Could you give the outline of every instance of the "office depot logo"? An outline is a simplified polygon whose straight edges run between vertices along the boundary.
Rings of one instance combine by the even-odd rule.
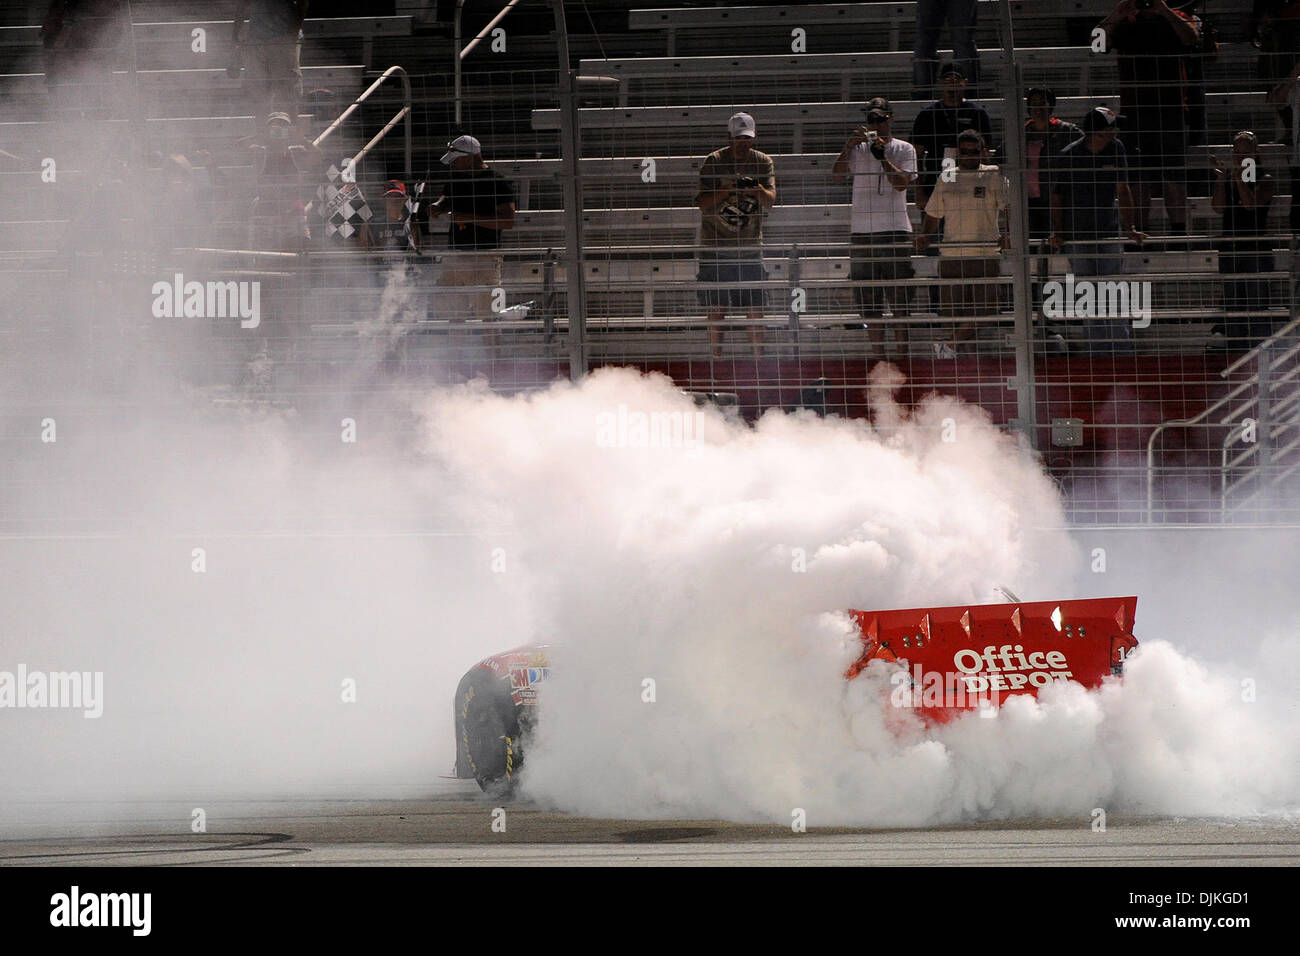
[[[968,692],[979,693],[990,691],[1016,691],[1029,686],[1042,688],[1053,681],[1066,682],[1073,676],[1065,654],[1060,651],[1037,651],[1026,655],[1021,644],[999,646],[987,645],[981,654],[971,649],[963,649],[954,654],[953,665],[962,676]]]
[[[918,663],[909,670],[900,670],[891,675],[891,705],[901,708],[950,709],[979,709],[983,715],[993,716],[1000,704],[1003,695],[1070,680],[1073,675],[1065,654],[1059,651],[1038,651],[1025,654],[1023,646],[1007,644],[1000,647],[989,645],[981,653],[969,648],[955,653],[953,659],[954,671],[926,670]]]

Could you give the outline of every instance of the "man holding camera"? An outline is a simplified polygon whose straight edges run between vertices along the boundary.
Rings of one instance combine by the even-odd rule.
[[[700,251],[698,281],[705,283],[736,283],[734,288],[701,288],[699,298],[705,308],[713,357],[722,358],[723,322],[728,308],[746,310],[750,339],[755,357],[761,356],[763,337],[762,325],[765,291],[750,284],[766,280],[761,251],[763,220],[776,199],[773,157],[753,148],[757,130],[753,117],[741,111],[728,120],[729,144],[706,157],[700,169],[700,188],[695,200],[702,214],[699,237]]]
[[[907,211],[906,191],[917,175],[916,152],[912,145],[891,135],[892,109],[887,99],[876,96],[865,105],[867,124],[854,130],[832,168],[833,181],[843,183],[852,175],[851,244],[851,279],[857,283],[912,279],[914,271],[910,258],[912,250],[912,227]],[[910,313],[911,289],[907,286],[858,286],[853,290],[859,311],[867,326],[869,340],[876,349],[883,349],[885,328],[878,320],[883,316],[886,296],[891,300],[892,314],[901,317]],[[900,348],[907,345],[906,325],[901,325],[896,335]]]

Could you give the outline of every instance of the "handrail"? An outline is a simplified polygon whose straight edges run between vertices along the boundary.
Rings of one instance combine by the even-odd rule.
[[[458,132],[462,119],[461,111],[462,101],[462,83],[461,62],[484,37],[515,7],[519,0],[508,0],[507,4],[479,33],[475,38],[462,49],[460,44],[461,38],[461,19],[465,0],[457,0],[454,15],[454,48],[456,52],[454,67],[454,117]]]
[[[405,120],[404,168],[406,179],[410,179],[412,175],[412,103],[410,79],[403,66],[394,65],[386,70],[337,118],[320,134],[313,141],[313,145],[318,147],[329,136],[380,86],[392,75],[398,74],[401,80],[403,95],[403,106],[365,146],[350,159],[354,170],[359,161],[401,120]]]
[[[1190,426],[1200,423],[1258,383],[1261,375],[1257,372],[1255,376],[1239,384],[1220,399],[1190,418],[1172,420],[1160,423],[1152,432],[1147,442],[1147,488],[1146,521],[1150,525],[1153,521],[1154,507],[1155,466],[1154,460],[1156,439],[1165,429],[1177,426]],[[1291,321],[1225,368],[1220,374],[1224,377],[1254,358],[1284,336],[1300,327],[1300,317]],[[1281,363],[1300,350],[1299,344],[1270,361],[1270,366]]]

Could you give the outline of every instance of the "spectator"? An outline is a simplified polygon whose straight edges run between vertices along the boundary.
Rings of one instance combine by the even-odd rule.
[[[241,67],[245,70],[245,84],[254,103],[256,121],[260,129],[266,116],[279,111],[289,116],[291,124],[296,124],[299,104],[302,94],[302,79],[299,63],[302,40],[302,26],[310,0],[236,0],[233,23],[233,58],[227,69],[228,75],[237,76]]]
[[[405,263],[404,253],[409,248],[418,253],[419,249],[418,230],[414,229],[407,211],[408,192],[404,182],[397,180],[390,180],[385,184],[383,218],[364,223],[360,230],[360,244],[363,250],[383,253],[385,262],[391,265]]]
[[[892,135],[891,126],[893,111],[886,97],[876,97],[866,103],[866,127],[855,128],[835,162],[831,173],[836,184],[852,178],[851,237],[851,279],[857,283],[870,282],[874,285],[854,286],[855,298],[862,318],[866,320],[869,340],[878,351],[883,348],[886,328],[878,320],[883,317],[886,297],[891,300],[892,313],[896,318],[910,314],[911,292],[910,286],[878,286],[873,283],[911,279],[915,274],[910,260],[912,226],[907,212],[906,191],[917,175],[917,155],[913,145]],[[898,327],[896,339],[905,351],[908,338],[905,324]]]
[[[1053,250],[1062,250],[1069,241],[1068,253],[1071,272],[1077,276],[1117,276],[1123,272],[1122,245],[1118,236],[1121,231],[1133,242],[1141,244],[1147,237],[1133,226],[1133,205],[1125,147],[1117,138],[1118,114],[1104,106],[1088,111],[1080,125],[1085,135],[1069,145],[1051,161],[1050,178],[1053,232],[1048,241]],[[1088,326],[1088,335],[1094,342],[1109,341],[1119,347],[1129,339],[1130,327],[1126,320],[1115,318],[1093,320]]]
[[[1060,119],[1053,114],[1057,99],[1053,90],[1045,88],[1033,88],[1028,91],[1026,98],[1029,117],[1025,125],[1026,157],[1026,188],[1028,200],[1028,220],[1029,236],[1034,239],[1045,238],[1051,233],[1050,197],[1046,184],[1047,168],[1052,157],[1060,153],[1066,145],[1082,137],[1083,132],[1077,125]]]
[[[702,213],[699,240],[701,247],[698,280],[705,283],[737,283],[734,288],[701,289],[697,295],[706,308],[710,342],[715,359],[722,357],[722,324],[728,308],[746,310],[750,339],[755,357],[761,356],[765,291],[748,284],[765,280],[761,249],[763,221],[776,200],[774,161],[769,155],[755,149],[756,129],[753,118],[744,112],[733,115],[728,122],[729,144],[709,154],[701,165],[699,190],[695,201]]]
[[[1284,82],[1300,54],[1300,0],[1255,0],[1253,7],[1251,35],[1261,51],[1258,66],[1259,77],[1271,88]],[[1284,132],[1283,141],[1287,146],[1294,143],[1294,130],[1286,105],[1280,105],[1278,110]]]
[[[1222,237],[1218,244],[1220,273],[1226,276],[1268,272],[1273,271],[1272,240],[1263,238],[1267,233],[1267,220],[1274,193],[1273,179],[1259,168],[1257,138],[1253,132],[1241,130],[1233,139],[1232,170],[1226,173],[1219,159],[1215,156],[1214,183],[1211,203],[1213,211],[1222,217]],[[1268,281],[1259,279],[1225,279],[1223,287],[1225,312],[1257,312],[1269,306]],[[1272,333],[1272,323],[1266,316],[1250,315],[1227,320],[1223,330],[1229,343],[1249,344]]]
[[[1194,16],[1170,8],[1165,0],[1122,0],[1099,26],[1105,31],[1109,45],[1117,51],[1120,80],[1121,111],[1125,119],[1125,145],[1132,154],[1131,182],[1136,202],[1134,223],[1140,232],[1148,230],[1154,183],[1163,183],[1170,235],[1187,235],[1186,156],[1189,134],[1187,60],[1199,43],[1198,22]]]
[[[160,180],[152,196],[152,227],[150,234],[154,247],[163,254],[169,254],[174,248],[192,248],[210,244],[210,216],[212,200],[210,185],[204,182],[207,177],[199,172],[185,155],[176,153],[161,158]]]
[[[1300,202],[1297,197],[1300,192],[1300,57],[1297,57],[1288,76],[1273,88],[1268,95],[1269,102],[1285,105],[1290,146],[1288,153],[1289,178],[1291,199],[1289,217],[1290,230],[1294,236],[1300,236]]]
[[[965,98],[967,74],[959,63],[947,62],[941,69],[942,97],[920,111],[913,125],[912,140],[919,158],[919,178],[917,188],[917,203],[923,210],[946,159],[955,166],[958,136],[964,130],[973,129],[980,133],[990,153],[996,150],[989,115],[983,107]]]
[[[926,208],[922,232],[915,238],[917,252],[923,252],[943,219],[946,226],[939,264],[939,277],[949,279],[993,278],[1000,274],[1000,251],[1008,247],[1007,210],[1009,187],[999,168],[981,163],[984,152],[983,138],[976,130],[968,129],[958,136],[958,164],[950,178],[941,176]],[[998,285],[991,283],[967,284],[952,283],[941,286],[940,315],[966,317],[991,315],[998,311]],[[967,321],[954,326],[952,344],[935,343],[936,355],[941,358],[955,358],[961,350],[975,347],[975,323]]]
[[[1184,58],[1186,73],[1186,95],[1188,126],[1188,145],[1194,147],[1207,145],[1209,136],[1207,92],[1205,73],[1206,64],[1216,60],[1219,52],[1216,26],[1210,21],[1197,16],[1192,12],[1197,4],[1203,4],[1206,0],[1170,0],[1172,6],[1193,23],[1197,30],[1197,43]],[[1198,175],[1202,171],[1197,169],[1190,172]]]
[[[962,65],[968,77],[977,82],[979,63],[975,40],[978,0],[919,0],[916,6],[917,30],[913,55],[914,91],[917,99],[926,99],[933,95],[936,68],[938,64],[938,43],[942,26],[946,20],[951,34],[954,56]]]
[[[64,89],[64,105],[76,108],[93,117],[107,111],[110,118],[121,113],[122,104],[111,101],[114,88],[112,74],[127,40],[129,26],[121,0],[51,0],[39,34],[45,51],[45,81],[52,93]]]
[[[1026,186],[1028,213],[1028,237],[1032,247],[1042,248],[1051,232],[1051,199],[1048,184],[1048,169],[1052,157],[1060,153],[1066,145],[1082,137],[1083,133],[1079,126],[1055,117],[1056,94],[1049,88],[1032,88],[1025,94],[1029,117],[1025,126]],[[1038,260],[1039,280],[1034,282],[1031,294],[1035,311],[1040,310],[1043,279],[1049,267],[1049,258],[1045,255]]]
[[[316,175],[324,164],[321,150],[305,138],[300,130],[292,126],[290,117],[281,111],[268,116],[262,135],[241,141],[249,151],[257,179],[257,195],[253,201],[250,214],[250,248],[272,251],[298,251],[304,241],[310,238],[303,193],[302,175]]]
[[[440,161],[452,170],[438,200],[430,205],[430,216],[448,215],[448,242],[455,257],[445,264],[437,283],[443,288],[484,287],[475,292],[447,293],[441,297],[443,312],[448,322],[462,323],[473,316],[488,320],[494,317],[492,290],[501,285],[501,258],[498,252],[503,232],[515,226],[516,206],[513,184],[484,163],[480,142],[472,136],[462,135],[451,141]],[[499,345],[499,336],[493,334],[488,337],[489,345]]]

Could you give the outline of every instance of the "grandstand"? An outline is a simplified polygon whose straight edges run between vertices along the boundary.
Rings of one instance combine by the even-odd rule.
[[[304,401],[328,392],[347,364],[372,348],[376,321],[383,325],[385,367],[415,382],[457,382],[480,374],[501,390],[535,388],[612,363],[663,372],[692,392],[733,395],[747,418],[772,407],[869,416],[868,370],[886,357],[905,373],[904,402],[938,389],[983,406],[995,422],[1020,432],[1066,490],[1073,521],[1098,524],[1295,520],[1276,500],[1300,466],[1300,310],[1288,213],[1293,189],[1279,117],[1258,74],[1244,3],[1205,1],[1220,46],[1204,63],[1204,141],[1187,149],[1188,228],[1175,236],[1163,198],[1154,199],[1153,243],[1123,253],[1123,280],[1150,284],[1152,315],[1119,350],[1089,338],[1084,324],[1035,316],[1031,283],[1065,277],[1068,256],[1029,244],[1023,217],[1011,215],[1012,246],[1001,258],[998,311],[976,317],[977,345],[953,358],[941,357],[954,320],[940,311],[938,257],[916,255],[913,314],[889,320],[911,334],[884,354],[871,347],[855,306],[849,254],[850,186],[833,182],[831,166],[871,95],[893,101],[895,135],[907,139],[924,100],[912,88],[916,3],[566,3],[562,30],[551,1],[312,3],[305,25],[298,127],[322,151],[322,165],[299,176],[311,237],[268,245],[249,226],[266,185],[249,141],[260,132],[244,81],[228,75],[234,0],[133,0],[111,27],[123,30],[115,61],[93,83],[61,92],[50,85],[39,31],[46,3],[8,4],[0,28],[0,285],[6,300],[1,341],[35,350],[44,331],[57,341],[69,296],[180,273],[262,281],[267,316],[254,336],[231,324],[206,333],[223,341],[177,375],[209,386],[238,388],[253,357],[270,355],[276,389]],[[392,273],[393,258],[326,233],[317,189],[353,158],[358,187],[376,211],[388,180],[425,184],[425,204],[448,179],[439,157],[461,132],[481,139],[485,161],[517,189],[515,227],[504,234],[497,322],[452,315],[443,277],[465,257],[447,245],[445,226],[415,218],[420,248]],[[979,0],[980,95],[999,145],[994,157],[1023,198],[1025,149],[1015,136],[1028,86],[1052,86],[1061,118],[1076,121],[1094,105],[1120,106],[1118,58],[1091,50],[1092,30],[1114,5],[1103,0]],[[774,157],[778,194],[764,231],[765,342],[758,352],[736,331],[714,355],[697,292],[700,169],[705,155],[725,144],[727,118],[742,109],[756,118],[759,148]],[[1212,165],[1231,156],[1234,133],[1257,131],[1261,167],[1277,184],[1265,223],[1273,270],[1262,274],[1249,310],[1265,334],[1234,337],[1220,270],[1220,217],[1211,204]],[[89,337],[126,334],[141,304],[123,295]],[[916,230],[923,218],[910,189],[907,211]],[[181,156],[184,180],[166,189]],[[58,177],[42,177],[52,156]]]

